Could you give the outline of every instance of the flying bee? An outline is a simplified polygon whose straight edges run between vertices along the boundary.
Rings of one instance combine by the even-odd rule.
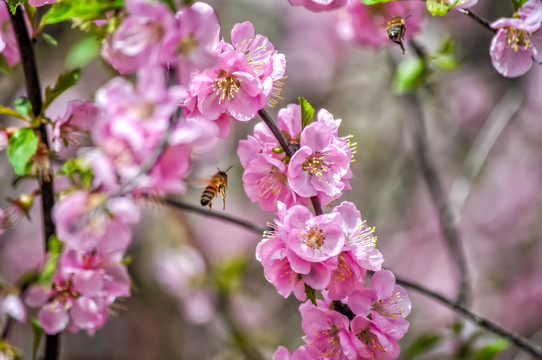
[[[222,172],[219,168],[217,173],[210,178],[206,187],[201,196],[200,202],[202,206],[209,205],[210,212],[212,209],[212,200],[220,194],[223,200],[223,211],[225,208],[225,204],[227,184],[228,180],[227,171],[233,166],[231,166],[226,170]]]
[[[405,49],[403,44],[403,40],[406,30],[406,24],[405,19],[411,16],[409,15],[404,18],[399,16],[395,16],[387,23],[387,27],[386,32],[388,38],[392,41],[400,45],[400,46],[404,55]]]

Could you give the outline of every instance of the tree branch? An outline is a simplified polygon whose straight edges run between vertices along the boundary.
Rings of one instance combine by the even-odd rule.
[[[489,21],[474,13],[470,10],[457,7],[455,7],[455,9],[464,14],[468,16],[493,33],[496,33],[496,29],[491,28],[490,23]]]
[[[40,116],[42,109],[42,102],[41,89],[33,46],[28,34],[21,6],[18,6],[14,15],[10,11],[11,22],[13,26],[19,49],[27,93],[32,106],[32,110],[35,116]],[[50,168],[46,168],[46,173],[40,175],[40,183],[41,191],[45,250],[49,251],[49,238],[56,233],[55,225],[52,219],[52,209],[54,205],[54,187],[53,178]],[[59,345],[59,335],[49,335],[46,337],[45,356],[45,360],[54,360],[58,359]],[[45,124],[41,123],[39,130],[42,144],[43,143],[49,151],[48,135]]]
[[[428,289],[420,285],[400,278],[396,278],[397,284],[404,286],[419,292],[426,296],[436,300],[459,313],[472,321],[479,326],[507,339],[512,342],[521,349],[529,353],[537,358],[542,359],[542,349],[522,336],[516,334],[510,330],[499,325],[491,320],[479,315],[468,309],[462,306],[460,302],[451,300],[438,293]]]
[[[411,135],[414,141],[415,152],[419,162],[423,178],[429,190],[433,202],[438,212],[440,226],[447,245],[459,271],[459,288],[457,300],[460,303],[467,303],[469,299],[469,287],[467,263],[461,243],[459,234],[450,215],[450,211],[445,194],[434,164],[430,156],[425,129],[423,123],[423,116],[417,96],[414,94],[408,94],[404,96],[408,111],[407,119],[410,125]]]

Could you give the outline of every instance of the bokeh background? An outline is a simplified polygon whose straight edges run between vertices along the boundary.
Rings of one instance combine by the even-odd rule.
[[[542,244],[541,237],[542,201],[542,67],[536,64],[523,77],[506,80],[492,68],[488,50],[492,34],[470,18],[453,10],[443,18],[425,15],[415,39],[430,52],[437,50],[448,36],[454,41],[458,66],[454,71],[433,70],[428,79],[430,86],[419,92],[431,156],[457,216],[457,227],[467,258],[472,296],[470,308],[537,342],[542,344]],[[421,174],[408,125],[405,99],[392,91],[396,64],[415,55],[409,45],[404,56],[392,41],[376,48],[343,41],[337,34],[337,25],[345,15],[344,9],[328,13],[313,13],[301,7],[293,7],[285,0],[210,0],[221,21],[221,35],[227,40],[235,22],[253,21],[257,33],[266,35],[287,60],[284,100],[268,112],[275,118],[278,109],[304,96],[316,109],[324,108],[342,120],[340,135],[352,134],[358,145],[351,190],[341,198],[355,203],[369,224],[376,227],[377,245],[386,258],[385,266],[401,277],[453,298],[457,295],[457,270],[440,231],[437,212]],[[135,238],[130,250],[134,294],[117,305],[111,320],[91,338],[84,333],[62,335],[62,359],[239,359],[247,355],[238,349],[244,345],[257,348],[268,359],[280,343],[293,350],[303,343],[297,299],[283,299],[266,280],[253,252],[262,235],[233,224],[155,204],[144,204],[144,220],[134,229]],[[49,108],[50,118],[63,114],[68,100],[92,98],[95,91],[117,73],[97,56],[100,45],[89,35],[62,23],[46,29],[60,43],[55,48],[41,40],[36,44],[42,86],[52,85],[60,72],[84,64],[80,82]],[[433,300],[408,289],[413,303],[410,331],[400,343],[405,350],[423,335],[437,335],[443,338],[433,350],[416,358],[424,359],[448,359],[472,338],[474,348],[495,341],[494,337],[467,322],[459,332],[451,329],[458,315]],[[251,133],[258,118],[248,123],[233,123],[231,136],[195,158],[192,178],[205,178],[231,165],[225,214],[242,218],[262,228],[273,218],[247,199],[242,188],[242,168],[236,155],[237,142]],[[0,278],[12,283],[27,269],[37,266],[43,255],[40,213],[33,211],[31,223],[24,221],[0,238]],[[21,191],[32,191],[35,185],[29,180],[12,189],[13,172],[5,156],[0,157],[1,207],[7,207],[6,197],[14,197]],[[0,74],[0,102],[8,106],[25,91],[19,64],[11,75]],[[478,173],[469,179],[467,160],[475,143],[488,140],[489,136],[496,137]],[[484,0],[472,9],[491,21],[513,14],[510,2]],[[32,344],[31,328],[26,325],[15,326],[13,341],[29,356]],[[202,189],[190,188],[180,200],[198,205]],[[529,359],[512,347],[499,354],[497,359]],[[211,279],[222,281],[224,293],[218,295]],[[213,212],[223,212],[217,200]],[[63,156],[75,156],[72,149]],[[231,336],[233,328],[241,335]]]

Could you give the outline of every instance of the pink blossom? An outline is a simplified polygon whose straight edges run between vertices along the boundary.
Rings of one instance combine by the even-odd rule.
[[[79,146],[80,132],[84,132],[89,131],[97,119],[98,115],[99,109],[93,102],[89,101],[72,100],[68,103],[65,115],[53,122],[53,135],[52,142],[54,151],[60,151],[63,145],[66,146],[68,142]]]
[[[9,293],[4,296],[0,294],[0,321],[6,314],[18,321],[22,322],[26,321],[27,316],[25,308],[23,303],[20,297],[14,293]],[[0,325],[2,325],[1,320]]]
[[[68,194],[55,204],[53,211],[53,219],[56,224],[58,237],[65,243],[68,248],[73,248],[85,251],[91,251],[95,249],[105,253],[120,251],[124,251],[131,241],[131,231],[128,224],[139,221],[139,210],[131,201],[125,198],[108,199],[104,194],[96,193],[90,194],[85,191],[77,191]]]
[[[380,332],[385,334],[388,337],[396,340],[402,338],[408,329],[409,324],[405,317],[410,313],[411,303],[406,291],[400,286],[395,284],[395,278],[392,272],[388,270],[384,270],[374,273],[371,279],[370,287],[361,289],[355,292],[348,297],[348,304],[353,312],[358,315],[371,317],[373,323],[379,328]]]
[[[297,349],[291,354],[285,347],[281,346],[278,347],[273,356],[273,360],[311,360],[318,359],[320,355],[318,351],[314,348],[308,345],[303,345]]]
[[[175,15],[179,28],[180,43],[178,49],[179,54],[178,75],[180,84],[187,85],[195,71],[214,66],[217,61],[217,57],[220,52],[219,43],[219,38],[220,26],[218,18],[212,7],[205,3],[201,2],[196,2],[189,7],[183,9]]]
[[[289,0],[290,4],[297,6],[304,6],[308,9],[315,12],[328,11],[336,9],[342,7],[346,5],[348,0]]]
[[[15,34],[11,22],[8,8],[6,2],[2,2],[0,5],[0,55],[4,57],[7,62],[10,66],[13,66],[19,62],[20,58],[17,41],[16,42]]]
[[[515,77],[520,76],[527,72],[530,68],[533,60],[537,62],[542,62],[542,31],[539,31],[542,20],[542,3],[538,0],[529,0],[518,9],[517,13],[518,17],[510,18],[501,18],[491,24],[491,27],[498,30],[491,43],[490,52],[492,63],[496,70],[505,77]]]
[[[167,6],[161,2],[149,2],[145,0],[125,0],[125,6],[128,14],[117,29],[106,40],[102,49],[102,56],[116,69],[122,74],[134,72],[145,67],[153,67],[159,65],[164,65],[175,60],[177,48],[179,44],[180,35],[175,18]]]
[[[268,99],[264,90],[264,85],[254,72],[244,54],[236,51],[226,51],[218,56],[218,64],[214,67],[206,70],[194,77],[189,91],[198,98],[198,108],[202,115],[212,120],[217,119],[224,113],[239,121],[248,121],[255,117],[257,111],[264,107]]]
[[[400,348],[397,342],[379,329],[374,322],[362,316],[356,316],[351,323],[351,328],[350,339],[360,359],[370,359],[393,360],[398,358],[400,352]]]
[[[344,315],[336,311],[330,309],[329,304],[325,303],[321,300],[317,300],[317,307],[308,301],[300,305],[299,309],[302,317],[302,328],[305,333],[304,340],[311,348],[316,349],[319,353],[319,358],[334,359],[358,359],[351,342],[351,336],[349,328],[349,319]]]
[[[331,200],[339,197],[345,189],[349,188],[348,180],[351,176],[350,163],[352,155],[347,142],[335,135],[340,121],[328,119],[329,112],[322,110],[318,114],[318,120],[305,127],[300,137],[300,147],[290,160],[288,171],[288,181],[293,191],[303,197],[310,197],[322,194]]]
[[[57,2],[57,0],[29,0],[28,3],[33,6],[38,7],[40,7],[49,4],[53,4]]]
[[[392,44],[386,34],[387,24],[392,17],[397,16],[405,18],[407,29],[405,35],[406,40],[417,33],[422,19],[425,4],[420,2],[412,1],[389,2],[371,5],[366,5],[359,1],[352,1],[348,4],[347,11],[348,16],[341,18],[338,27],[339,34],[343,39],[365,45],[369,45],[375,47]]]

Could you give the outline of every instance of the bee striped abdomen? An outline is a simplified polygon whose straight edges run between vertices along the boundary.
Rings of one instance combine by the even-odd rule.
[[[208,205],[211,211],[212,207],[212,201],[214,197],[218,196],[219,192],[221,194],[224,200],[223,202],[225,207],[225,191],[227,187],[227,175],[225,171],[220,171],[212,176],[207,187],[206,187],[201,196],[200,202],[202,206]]]
[[[205,188],[205,189],[202,194],[201,199],[201,205],[204,206],[208,205],[217,194],[218,190],[218,188],[214,185],[210,185]]]

